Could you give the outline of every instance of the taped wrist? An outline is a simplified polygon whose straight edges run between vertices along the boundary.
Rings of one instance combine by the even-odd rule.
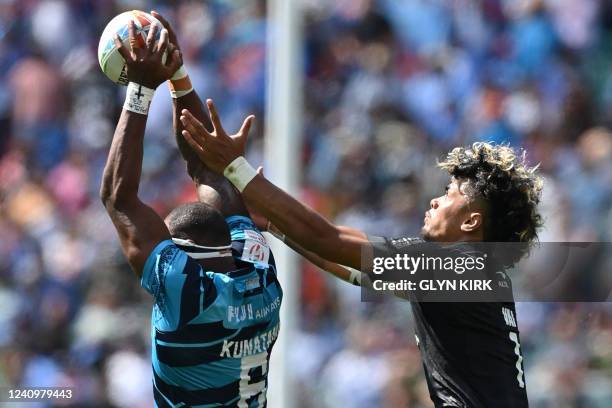
[[[257,174],[257,172],[246,160],[243,156],[240,156],[235,159],[225,168],[223,173],[226,178],[241,192],[245,189],[248,184]]]
[[[140,114],[147,115],[154,93],[154,89],[149,88],[133,82],[130,82],[127,87],[126,98],[123,107],[126,110]]]
[[[179,98],[188,94],[193,91],[193,87],[189,77],[183,64],[170,79],[168,83],[172,98]]]

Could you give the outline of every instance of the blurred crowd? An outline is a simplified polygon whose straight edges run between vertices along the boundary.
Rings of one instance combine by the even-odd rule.
[[[447,176],[435,169],[435,160],[451,147],[479,140],[507,142],[527,149],[529,162],[538,163],[546,184],[541,208],[546,222],[540,241],[610,241],[612,225],[612,4],[603,0],[301,0],[304,15],[303,164],[302,200],[337,222],[383,236],[417,235],[428,201],[442,191]],[[265,0],[158,1],[118,0],[0,0],[0,309],[0,385],[75,387],[77,407],[146,407],[152,405],[149,322],[151,300],[127,266],[112,225],[98,199],[101,174],[125,92],[102,75],[96,57],[98,38],[107,22],[122,10],[155,8],[175,24],[190,77],[201,96],[215,99],[227,129],[236,129],[247,114],[255,113],[259,119],[247,152],[252,164],[262,164],[265,95],[266,7]],[[300,407],[431,407],[414,338],[409,305],[399,302],[372,305],[361,303],[359,289],[332,280],[307,263],[294,275],[301,280],[299,332],[290,354]],[[517,307],[529,398],[534,408],[612,407],[612,304],[519,303]],[[157,92],[149,115],[140,196],[163,215],[179,203],[195,200],[194,190],[173,141],[170,93],[162,85]]]

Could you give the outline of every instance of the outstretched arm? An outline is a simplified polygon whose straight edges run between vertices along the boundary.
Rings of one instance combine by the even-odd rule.
[[[315,211],[291,196],[255,172],[244,160],[237,166],[236,160],[243,155],[247,132],[242,131],[230,138],[224,131],[212,101],[207,100],[214,131],[210,133],[197,119],[186,110],[182,112],[181,120],[185,128],[183,135],[200,159],[211,169],[220,174],[225,173],[231,181],[244,176],[245,165],[249,167],[246,171],[249,180],[241,186],[243,197],[249,205],[258,210],[292,240],[305,249],[329,261],[361,270],[362,256],[370,257],[370,253],[362,254],[362,251],[371,251],[371,247],[365,233],[349,228],[336,226]],[[249,123],[254,117],[247,117],[245,124]]]
[[[133,22],[129,26],[132,48],[129,52],[121,43],[118,37],[114,38],[116,45],[126,61],[128,78],[130,83],[126,102],[115,131],[106,165],[104,170],[100,194],[101,199],[117,230],[123,251],[135,273],[141,276],[146,259],[158,243],[170,237],[169,231],[160,217],[154,210],[139,200],[138,193],[143,155],[143,143],[148,107],[154,89],[178,68],[180,61],[178,51],[169,56],[167,65],[161,64],[161,58],[167,46],[167,32],[163,29],[158,45],[154,41],[156,30],[155,26],[150,30],[145,49],[136,49],[135,30]]]
[[[326,272],[342,280],[357,286],[361,286],[364,279],[364,273],[355,269],[340,265],[322,258],[318,255],[301,247],[299,244],[288,237],[270,223],[267,231],[282,241],[288,246],[314,265]]]
[[[257,226],[262,230],[268,232],[283,242],[307,260],[322,270],[340,279],[357,286],[361,286],[362,282],[367,284],[368,279],[363,272],[341,265],[335,263],[322,258],[318,255],[301,247],[298,243],[286,236],[284,232],[280,230],[258,211],[252,207],[247,207],[251,217]],[[264,175],[262,167],[259,167],[256,172],[263,177]]]
[[[147,257],[158,243],[171,237],[161,217],[151,208],[142,202],[137,195],[142,165],[144,131],[147,116],[123,110],[115,132],[104,172],[100,195],[103,203],[117,230],[123,251],[130,265],[136,274],[140,277]]]
[[[199,200],[221,211],[224,216],[239,215],[248,215],[240,193],[236,189],[225,177],[209,170],[205,164],[201,162],[182,136],[183,126],[180,120],[182,110],[187,109],[208,129],[213,128],[199,96],[192,86],[188,75],[184,70],[180,70],[170,81],[173,96],[172,100],[174,109],[173,122],[178,149],[186,162],[188,173],[197,185]],[[168,21],[155,10],[150,13],[161,22],[168,31],[169,35],[169,42],[180,49],[176,35]]]

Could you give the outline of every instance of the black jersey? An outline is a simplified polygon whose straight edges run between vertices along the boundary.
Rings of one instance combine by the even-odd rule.
[[[426,302],[412,301],[417,343],[421,353],[430,395],[436,407],[497,408],[520,408],[528,406],[518,328],[514,302]],[[397,254],[414,253],[416,257],[421,254],[425,241],[417,238],[402,238],[392,240],[373,236],[370,240],[374,250],[374,257],[393,257]]]

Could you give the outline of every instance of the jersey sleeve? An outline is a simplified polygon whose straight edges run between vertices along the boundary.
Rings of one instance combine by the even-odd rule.
[[[439,243],[426,241],[422,238],[412,237],[389,238],[376,236],[367,236],[372,249],[372,258],[378,258],[393,257],[397,254],[406,254],[410,256],[446,256],[473,255],[478,253],[470,249],[469,244],[460,242],[454,243]]]
[[[260,231],[249,217],[241,216],[232,216],[225,219],[230,231],[233,256],[236,260],[239,267],[243,267],[249,264],[259,265],[265,267],[274,263],[273,257],[268,243]]]
[[[146,260],[141,279],[141,286],[156,299],[163,295],[167,290],[166,284],[170,284],[170,290],[174,286],[172,281],[182,281],[181,276],[187,260],[187,256],[185,252],[181,251],[171,240],[165,240],[157,245]],[[183,282],[174,282],[178,284]]]
[[[158,323],[165,328],[175,328],[187,323],[200,313],[203,305],[211,304],[217,296],[213,273],[204,273],[199,264],[180,249],[170,240],[165,240],[156,246],[147,259],[141,279],[141,286],[154,297],[155,307]]]
[[[370,276],[373,274],[374,264],[377,259],[388,258],[392,258],[401,253],[409,253],[413,252],[414,254],[421,253],[427,249],[426,241],[420,238],[413,238],[405,237],[392,239],[378,236],[368,236],[368,240],[371,247],[371,251],[363,251],[362,266],[362,271]]]

